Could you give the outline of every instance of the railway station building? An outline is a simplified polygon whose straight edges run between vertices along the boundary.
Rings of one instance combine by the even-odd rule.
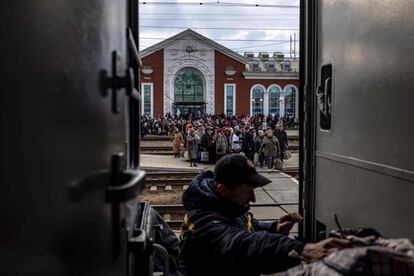
[[[143,95],[142,108],[143,113],[153,116],[163,115],[168,113],[175,114],[190,112],[233,115],[238,114],[267,114],[291,115],[297,117],[298,107],[299,63],[298,59],[287,57],[279,52],[270,53],[264,52],[255,55],[251,52],[246,52],[242,55],[229,49],[218,43],[192,30],[188,29],[141,51],[140,56],[143,65],[140,71],[141,90]]]

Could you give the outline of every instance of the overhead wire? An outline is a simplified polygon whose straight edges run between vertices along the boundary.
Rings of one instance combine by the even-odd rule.
[[[239,47],[235,48],[227,47],[225,48],[228,48],[234,51],[240,49],[250,48],[263,47],[267,46],[278,45],[283,44],[288,42],[276,42],[278,43],[263,44],[259,45],[255,45],[243,47]],[[216,50],[214,49],[199,49],[197,48],[192,50],[195,52],[213,52]],[[181,51],[185,49],[181,48],[168,48],[168,50],[170,50]],[[289,51],[287,50],[280,50],[283,51]],[[143,47],[142,45],[141,47]],[[157,51],[156,49],[155,51]]]
[[[273,43],[271,44],[259,45],[251,46],[236,48],[229,48],[229,49],[238,54],[241,54],[237,51],[254,53],[271,52],[290,53],[290,51],[288,50],[273,50],[269,49],[265,50],[260,50],[250,51],[252,50],[245,51],[242,49],[248,49],[252,48],[269,46],[273,45],[277,45],[277,43]],[[140,45],[141,51],[152,46],[153,45]],[[168,50],[184,51],[184,49],[170,49]],[[214,51],[216,50],[211,50],[206,49],[202,51]],[[154,50],[156,51],[152,51],[152,52],[156,52],[159,50]],[[298,53],[297,50],[296,53]],[[196,50],[199,51],[201,50]],[[293,50],[292,53],[293,55]]]
[[[270,53],[278,52],[282,53],[286,56],[290,54],[290,52],[288,51],[270,50],[264,50],[260,51],[244,51],[242,52],[247,52],[256,54],[261,53]],[[201,58],[197,58],[197,60],[208,61],[213,61],[217,59],[208,58],[205,58],[199,57]],[[179,60],[176,58],[165,58],[162,60]],[[296,52],[296,58],[300,57],[299,56],[299,52]],[[236,53],[242,56],[243,58],[243,53]],[[186,58],[191,60],[193,60],[190,58]],[[288,59],[294,59],[292,58],[294,57],[290,58]],[[258,58],[257,56],[254,58]],[[293,52],[292,55],[293,57]],[[153,53],[155,53],[154,51]]]
[[[276,43],[264,44],[251,46],[241,47],[236,48],[232,48],[233,52],[235,50],[246,49],[260,47],[270,46],[283,44],[288,42],[278,42]]]
[[[195,29],[216,30],[240,30],[261,31],[289,31],[299,31],[299,29],[297,28],[274,28],[270,29],[266,28],[257,28],[229,27],[196,27],[176,26],[163,26],[145,25],[141,25],[140,28],[154,28],[161,29],[159,28],[172,29]]]
[[[293,8],[297,9],[300,7],[297,5],[283,5],[261,4],[250,4],[246,3],[228,2],[218,2],[220,1],[214,2],[168,2],[153,1],[147,2],[149,1],[143,1],[138,3],[141,5],[186,5],[209,6],[220,7],[224,6],[241,7],[252,7],[273,8],[286,8],[288,9]]]
[[[205,40],[224,41],[247,41],[254,42],[252,41],[261,42],[288,42],[291,40],[287,39],[283,40],[283,39],[276,40],[268,39],[234,39],[216,38],[211,38],[206,39],[197,39],[201,41]],[[140,37],[140,39],[147,40],[164,40],[170,38],[168,37]],[[180,39],[176,39],[176,41],[181,40],[187,40],[189,39],[181,38]]]
[[[244,13],[150,13],[140,12],[139,15],[190,15],[194,16],[203,15],[209,15],[207,16],[216,15],[214,16],[221,15],[239,16],[241,15],[245,16],[249,16],[248,14]],[[299,16],[299,13],[261,13],[260,16],[265,16],[288,15],[295,15]]]
[[[241,3],[219,2],[169,2],[168,1],[164,2],[155,1],[153,2],[139,2],[143,5],[151,4],[158,5],[197,5],[216,6],[261,7],[297,8],[300,6],[295,5],[266,5]],[[240,27],[236,28],[232,27],[196,27],[174,26],[141,25],[140,28],[175,29],[184,29],[207,30],[237,30],[244,31],[242,30],[251,31],[298,31],[298,28],[252,28]],[[211,18],[202,18],[198,19],[194,18],[141,18],[142,21],[154,21],[158,20],[163,21],[187,21],[191,20],[198,21],[269,21],[292,20],[300,20],[293,18],[264,18],[259,18],[219,18],[215,19]],[[236,52],[242,49],[246,49],[270,46],[289,42],[291,40],[275,39],[239,39],[217,38],[213,38],[209,39],[207,38],[204,40],[225,41],[253,41],[257,42],[261,41],[272,42],[277,42],[279,43],[274,43],[262,45],[258,45],[235,48],[232,49]],[[140,15],[190,15],[192,16],[201,15],[216,16],[214,15],[245,16],[249,16],[248,14],[242,13],[173,13],[169,12],[167,13],[140,13]],[[289,15],[298,16],[300,13],[265,13],[260,16],[285,16]],[[143,40],[161,40],[168,39],[168,37],[139,37]],[[184,38],[174,39],[177,40],[188,40]],[[282,49],[280,52],[290,52]],[[275,51],[273,50],[266,50],[263,52],[270,51]],[[140,48],[145,47],[149,47],[147,46],[140,46]],[[259,51],[248,51],[251,52],[261,52]],[[197,39],[201,41],[205,39]]]
[[[214,58],[201,58],[203,57],[194,58],[186,57],[185,60],[193,60],[212,61],[218,61]],[[290,55],[289,51],[276,51],[274,52],[279,52],[283,53],[286,57],[287,59],[292,60],[296,60],[293,58],[293,54],[292,52],[292,57],[288,57],[289,53]],[[177,61],[180,59],[175,58],[165,58],[164,56],[163,60],[170,60]],[[300,52],[296,52],[296,58],[297,60],[300,55]],[[274,51],[267,50],[269,51],[263,51],[261,52],[269,53],[273,53]],[[249,51],[247,52],[254,53],[261,53],[257,51],[253,52]],[[237,54],[241,55],[242,57],[244,56],[240,53]],[[254,59],[258,59],[257,55]],[[153,53],[155,53],[154,51]],[[179,58],[181,59],[183,58]]]
[[[232,18],[226,19],[218,19],[208,18],[204,19],[196,18],[143,18],[139,19],[142,21],[237,21],[241,22],[246,21],[259,21],[257,22],[264,21],[288,21],[290,20],[299,22],[299,20],[295,18],[288,19],[286,18],[279,18],[269,19],[271,18],[265,19],[250,19],[252,18],[244,19],[230,19]]]

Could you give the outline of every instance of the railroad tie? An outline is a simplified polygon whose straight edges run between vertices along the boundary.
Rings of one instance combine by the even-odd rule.
[[[164,213],[164,217],[163,215],[165,221],[171,221],[171,214],[167,213],[165,215]]]
[[[166,193],[167,192],[171,192],[172,190],[172,185],[166,185],[165,188]]]
[[[150,189],[150,193],[157,193],[157,186],[151,186]]]

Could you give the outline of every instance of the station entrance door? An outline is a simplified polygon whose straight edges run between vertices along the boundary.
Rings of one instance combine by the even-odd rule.
[[[205,106],[205,82],[203,74],[195,68],[191,67],[186,67],[178,71],[174,80],[174,99],[173,110],[176,115],[187,114],[193,114],[193,116],[198,116],[206,111]]]

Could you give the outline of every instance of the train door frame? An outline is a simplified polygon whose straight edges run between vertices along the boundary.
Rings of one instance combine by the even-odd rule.
[[[317,78],[317,73],[314,69],[317,61],[317,27],[316,23],[317,13],[317,1],[310,1],[300,0],[300,61],[299,80],[300,84],[299,103],[299,166],[299,209],[304,218],[303,224],[299,227],[299,235],[310,241],[315,241],[315,184],[314,180],[315,164],[315,128],[314,103],[315,99],[313,93]]]
[[[134,87],[137,91],[141,92],[139,71],[141,66],[141,63],[138,57],[139,41],[139,0],[128,0],[127,23],[128,28],[126,31],[126,36],[128,43],[126,51],[128,54],[128,66],[133,69],[134,75]],[[128,111],[127,117],[129,121],[128,125],[128,144],[126,149],[128,168],[135,169],[139,168],[140,144],[140,124],[141,106],[140,102],[133,98],[129,98],[127,103],[128,107]]]

